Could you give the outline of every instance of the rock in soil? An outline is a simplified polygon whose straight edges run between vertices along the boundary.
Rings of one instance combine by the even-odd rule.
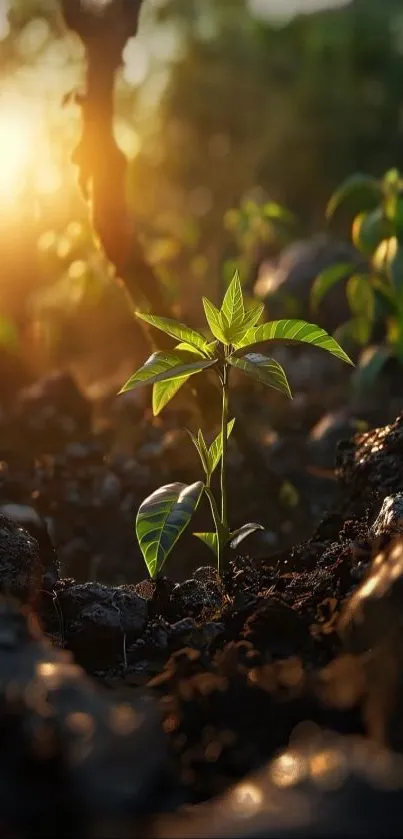
[[[23,603],[33,602],[37,597],[42,585],[43,567],[39,553],[39,549],[36,540],[14,521],[0,513],[0,591],[4,594],[12,595],[17,598]]]
[[[136,593],[134,586],[111,587],[97,583],[76,584],[72,581],[56,588],[58,603],[63,617],[64,639],[68,646],[74,653],[78,661],[92,671],[109,666],[118,658],[125,658],[125,648],[140,636],[146,625],[148,613],[148,602]]]
[[[54,650],[44,639],[32,614],[25,615],[9,600],[0,598],[0,738],[1,744],[0,771],[1,831],[3,836],[58,837],[69,839],[76,836],[105,835],[105,829],[112,831],[110,835],[123,836],[123,826],[128,819],[158,807],[164,796],[164,776],[167,780],[167,755],[155,703],[145,696],[132,697],[131,703],[108,699],[97,692],[69,654]]]
[[[398,492],[385,498],[378,516],[372,526],[371,531],[374,537],[395,531],[403,530],[403,492]]]

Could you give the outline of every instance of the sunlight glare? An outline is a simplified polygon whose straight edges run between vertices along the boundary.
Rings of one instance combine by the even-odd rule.
[[[149,66],[149,56],[147,51],[143,44],[139,43],[136,38],[129,39],[123,52],[124,67],[123,72],[123,77],[127,83],[134,86],[139,85],[143,82],[147,74]]]
[[[36,174],[36,185],[37,191],[43,195],[52,195],[60,189],[62,185],[62,179],[60,171],[56,166],[50,162],[43,165]]]
[[[0,194],[3,199],[6,197],[11,198],[20,192],[26,186],[29,163],[31,156],[32,130],[29,119],[21,104],[17,108],[15,103],[9,103],[6,97],[1,97],[0,102]]]

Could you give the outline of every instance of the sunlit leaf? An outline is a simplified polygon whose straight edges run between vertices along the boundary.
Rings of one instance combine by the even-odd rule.
[[[252,535],[257,531],[263,531],[265,528],[261,525],[257,523],[248,523],[230,533],[230,540],[229,544],[232,549],[236,549],[245,539]]]
[[[209,454],[207,446],[200,428],[198,432],[198,437],[197,437],[200,455],[202,462],[204,470],[208,475],[209,471]]]
[[[341,281],[347,278],[355,269],[354,263],[338,263],[327,268],[316,277],[311,289],[311,304],[313,309],[317,310],[321,301],[330,290],[333,287]]]
[[[214,532],[206,532],[204,533],[194,533],[193,535],[203,542],[217,557],[218,554],[218,543],[217,534]]]
[[[397,168],[392,168],[387,171],[384,175],[382,179],[382,184],[385,190],[390,190],[391,188],[394,190],[398,187],[400,178],[399,171]]]
[[[271,387],[284,393],[291,398],[291,392],[285,372],[281,365],[273,359],[258,353],[249,353],[241,357],[231,356],[228,358],[230,364],[264,385]]]
[[[233,278],[230,283],[223,300],[220,314],[225,317],[229,327],[228,336],[232,341],[232,338],[242,326],[244,320],[245,314],[244,304],[242,290],[238,271],[236,271]]]
[[[267,202],[263,207],[263,216],[268,219],[273,220],[278,220],[283,222],[287,224],[292,224],[295,220],[295,216],[286,208],[274,202]]]
[[[203,304],[206,317],[210,329],[215,338],[226,345],[230,343],[227,332],[228,325],[225,322],[220,312],[209,299],[203,296]]]
[[[186,433],[187,433],[195,447],[198,452],[199,452],[199,446],[197,438],[190,429],[186,428],[185,429]]]
[[[177,541],[189,523],[199,503],[203,490],[203,483],[199,481],[189,485],[177,482],[161,487],[145,499],[139,509],[136,521],[136,531],[139,545],[151,578],[155,578],[162,568],[169,554]]]
[[[190,377],[186,376],[178,379],[173,379],[157,382],[153,384],[152,401],[153,415],[157,416],[169,402],[177,393]]]
[[[346,363],[354,364],[335,339],[330,336],[326,331],[318,326],[299,319],[283,319],[266,323],[250,329],[238,345],[237,356],[251,352],[256,344],[260,344],[269,341],[292,343],[305,343],[322,348]]]
[[[242,326],[245,331],[250,328],[255,326],[258,322],[264,311],[265,307],[263,303],[258,302],[253,304],[245,313],[244,319],[242,325]]]
[[[200,429],[197,438],[189,429],[185,429],[189,436],[199,456],[204,471],[207,477],[209,473],[208,460],[208,454],[207,447],[204,440],[203,436]]]
[[[191,344],[186,342],[182,342],[177,344],[174,349],[182,352],[186,352],[205,359],[207,350],[204,352]]]
[[[381,241],[393,235],[393,227],[391,223],[385,216],[383,206],[380,206],[369,212],[362,212],[358,214],[354,220],[352,227],[352,236],[353,242],[364,256],[371,257],[381,242]]]
[[[144,313],[136,312],[136,316],[150,325],[179,340],[186,342],[200,350],[204,351],[209,343],[207,339],[199,332],[175,320],[156,316]]]
[[[246,312],[240,326],[236,327],[231,327],[228,333],[232,344],[235,345],[242,340],[248,329],[256,325],[262,314],[264,309],[264,304],[259,303]]]
[[[142,367],[131,376],[119,393],[123,393],[145,385],[153,384],[157,382],[174,379],[181,379],[186,378],[207,368],[216,363],[216,360],[195,361],[194,356],[188,355],[184,353],[176,352],[168,353],[160,351],[152,354]]]
[[[209,468],[210,474],[212,474],[220,461],[222,453],[222,432],[220,432],[210,446],[208,452],[208,456]],[[231,433],[235,423],[235,419],[233,419],[228,422],[227,429],[227,440]]]
[[[382,196],[382,191],[381,184],[374,178],[370,176],[361,174],[357,174],[347,177],[333,194],[327,206],[326,213],[327,218],[331,218],[339,207],[348,199],[355,195],[360,195],[361,206],[363,202],[373,203],[380,200]]]

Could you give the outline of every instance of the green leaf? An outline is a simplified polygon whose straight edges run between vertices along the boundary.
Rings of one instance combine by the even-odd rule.
[[[245,314],[242,324],[238,328],[232,327],[229,331],[229,336],[233,345],[235,345],[242,340],[248,329],[255,325],[259,319],[264,309],[264,304],[259,304],[254,311],[250,311]]]
[[[348,346],[359,344],[361,343],[360,337],[361,327],[360,322],[356,320],[358,319],[353,317],[339,326],[335,331],[334,335],[335,339],[344,343]]]
[[[368,257],[372,256],[381,242],[393,235],[393,226],[389,220],[385,217],[383,206],[376,208],[370,212],[363,212],[357,215],[352,226],[352,235],[353,243],[362,254]]]
[[[364,391],[372,387],[374,382],[380,373],[387,361],[393,356],[393,352],[391,348],[383,347],[371,347],[365,349],[352,378],[352,383],[356,390],[360,391]]]
[[[157,417],[160,413],[170,400],[171,400],[190,377],[186,376],[178,379],[173,379],[165,381],[156,382],[153,386],[152,399],[152,403],[153,415]]]
[[[398,186],[400,177],[398,169],[392,168],[385,173],[382,180],[382,184],[384,189],[388,191],[392,188],[394,191]]]
[[[200,350],[194,346],[186,342],[182,342],[177,344],[174,349],[182,352],[186,352],[205,359],[206,357],[206,353]],[[207,353],[207,348],[206,351]]]
[[[401,304],[401,298],[403,287],[403,248],[397,245],[395,252],[390,258],[388,266],[388,275],[389,277],[400,304]]]
[[[360,200],[366,202],[373,203],[380,200],[382,196],[382,191],[381,184],[374,178],[370,176],[361,174],[356,174],[346,178],[333,194],[327,206],[326,213],[327,218],[330,219],[341,205],[349,198],[355,194],[361,196]]]
[[[395,192],[386,199],[385,208],[387,217],[393,224],[397,233],[401,236],[403,229],[403,196],[400,190]]]
[[[311,289],[311,303],[313,310],[317,310],[321,301],[328,292],[339,282],[347,278],[355,269],[354,263],[338,263],[327,268],[316,277]]]
[[[222,452],[222,432],[220,432],[214,440],[210,446],[208,451],[209,473],[211,475],[219,463],[221,458]],[[228,422],[227,427],[227,440],[231,433],[235,423],[235,419],[233,419]]]
[[[189,436],[198,453],[203,469],[207,477],[209,476],[208,455],[207,447],[206,445],[201,431],[198,432],[198,437],[195,436],[188,428],[185,429]]]
[[[203,466],[204,470],[208,476],[209,472],[209,454],[208,449],[201,430],[199,428],[198,435],[198,441],[199,451]]]
[[[375,299],[373,291],[366,276],[358,275],[353,275],[348,281],[346,291],[349,304],[352,313],[361,325],[359,330],[360,334],[360,342],[365,343],[369,338],[374,318],[375,306]]]
[[[185,430],[189,436],[199,455],[201,458],[201,454],[199,444],[197,437],[193,434],[191,430],[187,428],[185,428]]]
[[[136,532],[140,548],[151,578],[155,578],[162,568],[169,554],[177,541],[189,523],[199,503],[203,490],[203,483],[199,481],[189,485],[177,482],[161,487],[145,499],[139,509],[136,521]]]
[[[265,528],[261,525],[257,523],[248,523],[230,533],[230,540],[229,544],[232,549],[236,549],[244,540],[257,531],[263,531]]]
[[[287,224],[295,223],[295,216],[286,208],[274,202],[267,202],[263,207],[263,217],[272,220],[278,220],[283,222]]]
[[[214,532],[205,532],[203,533],[194,533],[193,535],[196,537],[209,547],[210,550],[218,557],[218,543],[217,534]]]
[[[123,393],[145,385],[167,380],[187,378],[192,375],[215,364],[216,360],[195,361],[194,357],[189,354],[181,353],[177,351],[172,353],[160,352],[153,353],[141,368],[133,374],[123,387],[119,393]]]
[[[203,297],[203,304],[206,317],[209,327],[212,333],[220,342],[228,345],[230,342],[227,332],[228,327],[223,318],[221,313],[207,297]]]
[[[179,340],[186,342],[200,350],[205,351],[209,341],[199,332],[175,320],[151,315],[143,313],[135,312],[136,316],[150,325]]]
[[[249,353],[241,357],[230,356],[228,360],[230,364],[261,383],[280,391],[288,396],[292,398],[291,392],[285,372],[281,365],[273,359],[258,353]]]
[[[220,313],[228,323],[229,330],[228,335],[229,339],[232,340],[232,336],[236,334],[242,327],[245,315],[245,311],[242,290],[238,271],[236,271],[224,297]]]
[[[253,304],[245,313],[244,319],[242,325],[245,332],[248,329],[255,326],[258,322],[264,311],[265,307],[263,303],[258,302]]]
[[[330,336],[326,331],[318,326],[299,319],[283,319],[266,323],[250,329],[238,345],[237,355],[251,352],[255,345],[269,341],[305,343],[322,348],[346,363],[354,364],[335,339]]]

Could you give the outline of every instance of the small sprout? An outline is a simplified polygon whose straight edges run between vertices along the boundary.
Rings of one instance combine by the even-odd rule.
[[[201,333],[173,320],[141,313],[136,315],[179,342],[171,352],[156,352],[134,373],[123,387],[121,393],[149,384],[153,386],[153,412],[156,416],[176,394],[189,377],[210,368],[218,377],[222,393],[221,430],[209,446],[200,429],[197,435],[188,432],[199,456],[205,479],[190,485],[175,483],[164,486],[152,493],[140,506],[136,522],[136,531],[139,545],[151,578],[155,578],[160,572],[174,546],[190,522],[204,493],[209,501],[214,527],[214,531],[194,534],[217,556],[218,573],[221,568],[223,552],[227,545],[235,548],[255,531],[263,529],[258,523],[247,524],[235,531],[230,530],[228,519],[227,496],[227,443],[236,419],[229,419],[229,382],[231,369],[236,369],[262,384],[274,388],[291,397],[291,393],[285,371],[279,363],[265,354],[264,350],[273,342],[304,343],[320,347],[347,363],[352,363],[337,341],[321,328],[301,320],[279,320],[257,325],[264,309],[260,303],[246,310],[239,276],[236,272],[228,288],[220,310],[208,298],[203,299],[206,320],[213,337],[206,337]],[[211,476],[220,465],[220,497],[218,503],[211,487]]]

